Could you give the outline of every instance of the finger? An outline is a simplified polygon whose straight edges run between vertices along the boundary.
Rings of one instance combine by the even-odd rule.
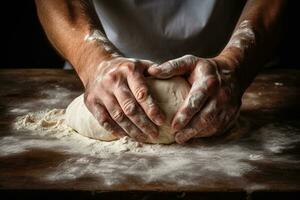
[[[103,98],[103,102],[105,105],[109,114],[114,121],[132,138],[138,141],[144,142],[147,140],[147,136],[140,131],[126,116],[123,112],[123,111],[115,97],[111,96],[106,96]]]
[[[139,63],[137,63],[141,66],[142,72],[145,76],[152,76],[148,73],[148,69],[152,66],[158,65],[157,64],[150,60],[139,60]]]
[[[216,88],[218,83],[218,79],[214,76],[208,76],[208,77],[201,79],[200,78],[196,80],[193,84],[191,89],[187,97],[184,102],[180,107],[175,115],[173,119],[172,124],[173,129],[178,130],[179,130],[185,127],[190,121],[194,116],[194,115],[200,111],[208,98],[212,95]]]
[[[195,125],[195,127],[192,127],[186,128],[177,132],[175,136],[175,141],[179,144],[183,144],[187,142],[189,140],[195,137],[206,137],[211,136],[215,129],[215,128],[219,128],[216,125],[211,126]],[[194,121],[200,121],[200,118],[198,118]],[[194,122],[193,124],[195,124]],[[212,125],[212,123],[210,124]]]
[[[222,90],[221,90],[217,98],[210,101],[207,105],[202,111],[199,125],[203,127],[202,131],[198,134],[199,136],[204,137],[215,135],[219,135],[227,131],[234,123],[239,115],[239,114],[240,103],[235,104],[233,105],[229,103],[229,99],[227,94],[226,96]]]
[[[158,78],[168,78],[179,75],[182,75],[193,70],[196,65],[197,61],[197,59],[195,56],[189,55],[185,55],[185,56],[172,60],[166,62],[160,65],[153,65],[149,67],[148,72],[149,74]]]
[[[223,122],[220,128],[221,131],[217,134],[222,134],[226,132],[234,125],[238,118],[240,113],[240,109],[239,107],[237,108],[233,111],[232,112],[224,111],[222,112],[221,117],[222,122]]]
[[[119,127],[110,116],[105,107],[98,103],[95,103],[91,106],[87,106],[91,109],[89,109],[93,115],[104,129],[109,132],[113,135],[118,138],[121,138],[127,135],[126,132],[123,131],[122,128]]]
[[[190,123],[189,122],[188,128],[181,130],[176,133],[175,139],[177,143],[182,144],[194,137],[206,137],[211,135],[216,132],[219,128],[221,123],[220,122],[218,117],[219,115],[219,110],[216,105],[216,100],[211,100],[203,109],[203,110],[194,117]]]
[[[223,100],[213,100],[204,108],[202,113],[200,117],[199,126],[203,127],[202,128],[198,135],[198,137],[207,137],[215,135],[219,135],[227,131],[227,127],[231,126],[232,123],[236,118],[239,109],[237,108],[228,107],[228,105],[221,104],[219,103]]]
[[[138,104],[133,95],[128,87],[123,85],[114,91],[114,94],[122,109],[125,114],[141,131],[145,134],[154,138],[158,136],[158,132],[157,128],[152,122],[146,115]]]
[[[226,130],[223,128],[227,127],[224,125],[229,123],[224,121],[224,117],[220,116],[221,117],[217,117],[210,121],[210,125],[204,124],[203,127],[203,129],[199,131],[197,137],[207,137],[219,135],[225,132],[226,132],[227,128]],[[229,115],[227,114],[224,112],[225,115]],[[204,127],[206,125],[208,126]]]
[[[214,135],[218,132],[223,122],[222,115],[219,114],[222,113],[222,108],[221,108],[216,99],[213,99],[208,102],[205,106],[201,112],[198,117],[193,120],[192,124],[197,127],[199,131],[197,137],[206,137]]]
[[[193,128],[188,128],[186,129],[185,129],[176,133],[175,137],[175,141],[179,144],[183,144],[187,142],[189,140],[194,137],[198,134],[198,130]]]
[[[140,61],[139,59],[139,64],[144,68],[142,69],[147,69],[151,66],[156,64],[152,61],[150,60],[141,59]]]
[[[156,124],[161,126],[164,122],[166,118],[165,116],[159,107],[150,93],[146,82],[144,77],[139,73],[134,73],[134,74],[128,77],[128,83],[129,87],[138,103],[139,103],[149,118],[151,120]]]

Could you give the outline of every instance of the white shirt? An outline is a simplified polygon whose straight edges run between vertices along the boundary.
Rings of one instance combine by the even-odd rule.
[[[152,60],[159,63],[182,56],[186,54],[191,54],[202,57],[209,57],[217,55],[223,49],[230,37],[246,1],[235,0],[237,1],[219,0],[94,0],[94,4],[98,15],[108,39],[127,57]]]

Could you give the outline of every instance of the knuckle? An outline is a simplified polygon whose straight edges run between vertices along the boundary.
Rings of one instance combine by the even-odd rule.
[[[159,114],[160,114],[159,108],[154,106],[150,107],[150,108],[147,113],[150,117],[154,117],[158,115]]]
[[[187,62],[190,64],[197,64],[195,63],[199,60],[196,56],[189,54],[186,55],[182,57],[181,58],[182,61]]]
[[[135,72],[137,69],[136,63],[130,62],[124,62],[121,66],[121,68],[123,68],[127,71],[125,72],[131,73]]]
[[[110,123],[110,121],[109,117],[105,114],[100,114],[100,116],[99,114],[97,118],[99,123],[99,124],[105,127],[106,125]]]
[[[200,59],[197,63],[198,74],[199,73],[205,75],[215,75],[216,73],[216,69],[214,65],[215,64],[213,64],[209,61],[205,59]]]
[[[176,60],[172,60],[168,61],[163,65],[162,64],[163,69],[167,70],[164,72],[166,73],[171,73],[170,69],[175,69],[179,67],[180,65],[179,66],[179,61],[175,59]]]
[[[137,105],[136,104],[133,100],[129,99],[130,100],[126,100],[123,105],[123,108],[124,112],[127,116],[131,116],[135,114],[137,109]]]
[[[141,88],[137,88],[135,92],[136,99],[140,102],[143,102],[147,99],[148,95],[148,89],[145,87],[139,87]]]
[[[105,77],[103,81],[103,85],[104,83],[107,87],[107,84],[110,84],[116,82],[118,78],[117,74],[114,72],[108,72]]]
[[[191,54],[187,54],[187,55],[182,56],[182,59],[194,59],[192,58],[196,57]]]
[[[84,96],[84,101],[85,105],[89,106],[88,107],[92,105],[96,102],[95,100],[95,96],[90,93],[85,93]]]
[[[111,112],[111,116],[114,121],[119,122],[123,121],[124,117],[124,113],[120,110],[116,109],[118,110],[115,110]]]
[[[147,122],[150,122],[148,118],[147,119],[146,115],[140,114],[140,112],[134,120],[135,122],[141,125],[143,124],[147,126],[151,125]]]

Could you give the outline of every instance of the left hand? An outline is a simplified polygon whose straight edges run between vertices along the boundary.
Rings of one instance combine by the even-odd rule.
[[[168,61],[160,65],[151,66],[148,70],[149,74],[155,77],[164,79],[180,75],[188,75],[188,81],[192,86],[190,91],[184,102],[179,108],[172,121],[172,128],[177,131],[175,133],[175,139],[177,143],[181,144],[186,142],[193,137],[207,137],[223,133],[227,129],[231,126],[238,116],[241,103],[242,92],[237,81],[237,77],[235,71],[235,64],[230,60],[223,57],[217,57],[209,59],[204,59],[191,55],[187,55],[176,59]]]

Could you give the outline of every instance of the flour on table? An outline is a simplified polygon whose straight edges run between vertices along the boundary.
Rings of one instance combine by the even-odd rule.
[[[65,109],[52,109],[33,113],[29,113],[25,116],[19,117],[15,124],[15,128],[19,130],[26,129],[32,131],[32,133],[36,133],[40,136],[46,136],[51,138],[55,138],[59,139],[58,144],[67,144],[67,147],[71,147],[70,152],[79,151],[75,153],[80,153],[90,155],[95,155],[100,154],[105,157],[106,154],[110,154],[119,153],[126,151],[139,152],[141,144],[132,140],[127,137],[121,138],[120,140],[109,142],[102,142],[82,136],[80,135],[67,125],[64,123],[65,113]]]
[[[128,176],[141,179],[146,183],[152,183],[161,182],[185,186],[196,185],[208,174],[213,174],[239,178],[258,169],[252,162],[278,162],[291,163],[296,166],[299,161],[293,160],[290,156],[286,156],[282,153],[294,147],[300,142],[300,130],[286,125],[268,124],[253,132],[249,132],[250,120],[241,117],[231,134],[216,142],[212,140],[196,140],[187,145],[179,145],[141,144],[126,137],[110,142],[95,140],[82,136],[71,129],[65,124],[64,117],[65,109],[52,109],[29,113],[23,116],[18,117],[15,124],[16,135],[3,136],[0,140],[0,156],[16,154],[35,149],[44,149],[59,152],[70,156],[57,166],[52,168],[50,172],[41,178],[49,181],[72,180],[82,177],[90,176],[101,179],[104,185],[110,186],[123,183]],[[213,179],[219,177],[209,177]]]

